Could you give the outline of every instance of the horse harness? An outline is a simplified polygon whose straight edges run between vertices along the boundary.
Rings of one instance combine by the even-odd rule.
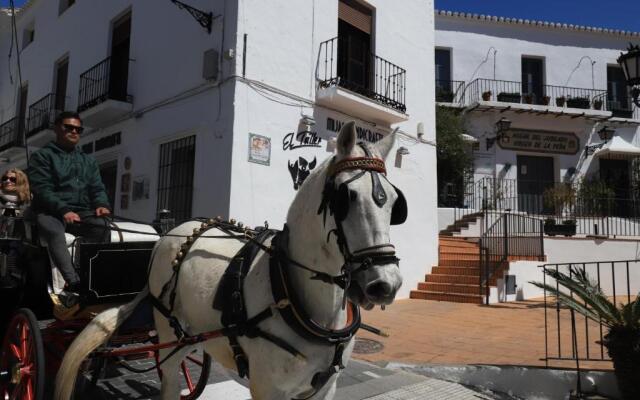
[[[344,350],[359,328],[361,323],[359,306],[349,302],[347,325],[341,329],[328,329],[316,323],[305,310],[290,280],[290,266],[301,268],[314,273],[311,279],[340,286],[344,291],[343,308],[347,306],[346,294],[351,282],[351,275],[358,270],[387,263],[399,263],[394,251],[374,253],[377,248],[394,246],[386,244],[350,252],[341,224],[347,217],[349,204],[357,193],[348,189],[348,184],[370,172],[373,186],[372,197],[380,208],[386,203],[387,197],[378,175],[386,173],[383,160],[371,157],[367,145],[361,144],[367,157],[348,158],[336,162],[334,157],[329,166],[321,203],[317,214],[324,213],[325,222],[327,209],[334,215],[338,245],[345,259],[341,275],[335,276],[310,268],[291,259],[288,255],[288,243],[289,233],[287,225],[281,232],[266,228],[251,230],[232,220],[227,222],[218,218],[204,222],[189,236],[172,262],[173,274],[157,298],[149,295],[152,304],[167,318],[179,340],[188,335],[173,314],[180,267],[191,247],[199,237],[212,228],[217,228],[234,238],[248,240],[232,259],[219,284],[212,307],[222,312],[223,335],[228,338],[240,377],[250,376],[248,359],[238,341],[239,336],[251,338],[262,337],[299,359],[305,359],[304,355],[285,341],[261,329],[258,325],[263,321],[273,316],[277,309],[288,326],[300,336],[312,342],[334,347],[334,354],[331,364],[326,370],[316,373],[311,380],[312,391],[310,395],[295,400],[308,399],[317,393],[335,373],[344,368],[342,361]],[[252,317],[248,318],[244,295],[244,280],[260,249],[270,255],[269,270],[274,303]],[[407,217],[407,205],[401,191],[394,186],[398,196],[392,210],[391,224],[402,224]],[[335,177],[340,171],[362,169],[359,173],[336,188]],[[165,306],[162,300],[169,291],[169,308]],[[270,246],[264,244],[271,240]]]

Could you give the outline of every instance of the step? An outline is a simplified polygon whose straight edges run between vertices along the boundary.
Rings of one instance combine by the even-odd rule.
[[[421,282],[418,285],[418,290],[428,291],[433,292],[452,293],[463,294],[480,294],[480,288],[478,283],[476,280],[475,284],[463,284],[443,283]]]
[[[418,299],[440,301],[446,301],[451,302],[464,303],[483,304],[483,297],[479,295],[462,294],[446,293],[441,293],[419,290],[412,290],[410,293],[410,299]]]
[[[425,277],[425,282],[428,283],[458,284],[479,285],[479,275],[457,275],[435,274],[426,274]],[[492,286],[496,286],[496,279],[490,279],[489,283],[491,287]]]
[[[479,276],[480,269],[476,267],[456,267],[442,266],[438,266],[432,268],[431,274],[457,275],[468,276]]]
[[[458,247],[440,246],[440,254],[460,254],[469,255],[467,254],[479,255],[479,248],[469,247]]]
[[[470,260],[472,259],[466,260],[462,260],[458,258],[450,258],[452,259],[444,258],[440,258],[437,266],[446,267],[455,267],[476,268],[480,268],[480,259]]]

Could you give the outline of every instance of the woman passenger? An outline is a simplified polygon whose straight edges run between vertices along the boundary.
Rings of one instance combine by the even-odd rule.
[[[21,211],[27,206],[31,199],[28,179],[25,173],[19,169],[14,168],[6,171],[2,176],[0,185],[0,205],[3,209],[2,216],[15,216],[20,215]]]

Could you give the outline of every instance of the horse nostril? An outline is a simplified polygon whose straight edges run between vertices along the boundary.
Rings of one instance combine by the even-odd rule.
[[[390,284],[386,282],[375,282],[367,286],[366,291],[367,297],[378,299],[384,298],[390,296],[392,293],[392,288]]]

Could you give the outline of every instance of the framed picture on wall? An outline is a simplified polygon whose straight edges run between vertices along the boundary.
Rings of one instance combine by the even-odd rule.
[[[249,148],[248,161],[251,162],[269,166],[270,164],[271,143],[271,139],[265,136],[249,133]]]

